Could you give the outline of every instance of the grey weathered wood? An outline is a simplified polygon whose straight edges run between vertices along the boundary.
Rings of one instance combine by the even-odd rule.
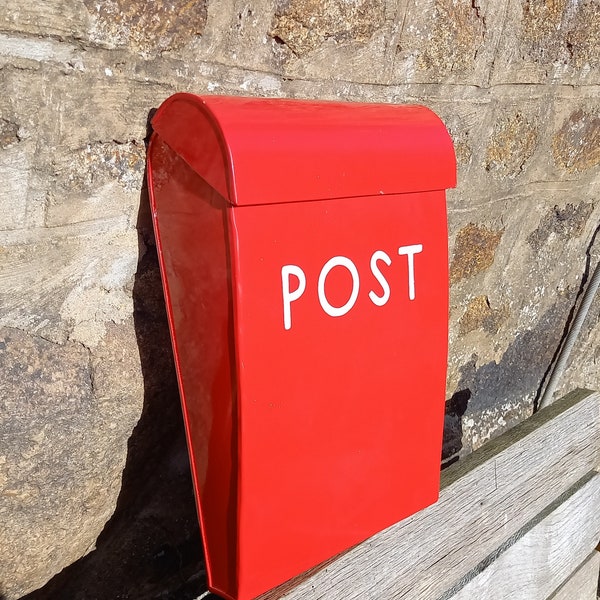
[[[479,568],[483,562],[562,494],[574,485],[600,462],[600,394],[577,389],[443,472],[440,497],[436,504],[389,528],[327,563],[262,596],[262,600],[339,599],[402,599],[437,600]]]
[[[491,564],[472,579],[459,591],[451,596],[451,600],[472,600],[479,597],[488,600],[546,600],[581,564],[595,547],[600,539],[600,475],[594,472],[593,476],[573,488],[536,518],[532,528],[524,531],[516,540],[500,553]],[[572,595],[569,600],[582,600],[580,595]]]
[[[598,586],[600,567],[600,552],[594,551],[577,570],[548,600],[596,600]]]

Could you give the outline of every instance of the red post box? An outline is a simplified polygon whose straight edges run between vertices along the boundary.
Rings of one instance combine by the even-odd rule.
[[[211,590],[229,599],[249,600],[434,502],[438,497],[447,356],[448,282],[445,189],[455,185],[455,160],[451,140],[442,122],[424,107],[198,96],[180,93],[166,100],[154,116],[148,166],[151,204]]]

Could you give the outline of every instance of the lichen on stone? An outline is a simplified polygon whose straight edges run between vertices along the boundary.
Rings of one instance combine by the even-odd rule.
[[[522,11],[522,20],[521,49],[523,54],[535,60],[539,60],[543,62],[550,62],[561,57],[564,49],[562,43],[562,27],[568,0],[524,0]]]
[[[285,0],[277,5],[270,33],[271,37],[287,46],[295,55],[300,56],[310,53],[326,40],[331,39],[338,43],[349,42],[367,42],[375,32],[384,24],[385,8],[382,0]]]
[[[470,164],[473,154],[472,149],[467,141],[462,139],[455,142],[455,153],[457,162],[459,165]]]
[[[159,53],[168,50],[176,50],[184,46],[197,35],[201,35],[206,24],[207,16],[206,0],[156,0],[151,3],[140,0],[107,0],[100,2],[93,0],[84,0],[85,6],[95,20],[91,36],[93,40],[113,47],[126,46],[147,54]]]
[[[566,241],[572,238],[581,236],[585,226],[593,210],[593,205],[590,203],[584,203],[576,205],[568,203],[563,209],[556,205],[551,210],[544,215],[537,228],[529,234],[527,241],[535,252],[539,251],[547,241],[551,234],[557,235],[560,239]]]
[[[450,269],[450,281],[454,283],[473,276],[489,268],[493,263],[497,247],[502,237],[504,230],[493,230],[483,225],[470,223],[458,232],[455,243]]]
[[[558,63],[567,64],[572,62],[574,66],[580,68],[585,65],[599,65],[600,59],[598,49],[600,42],[600,11],[596,0],[526,0],[523,5],[521,28],[521,40],[520,47],[522,56],[543,64]]]
[[[495,179],[513,178],[520,174],[524,169],[527,162],[531,157],[536,149],[538,138],[537,126],[534,120],[529,119],[519,112],[509,115],[503,116],[495,123],[486,152],[484,163],[485,168]]]
[[[459,330],[461,335],[465,335],[476,330],[481,330],[492,335],[496,334],[509,315],[509,311],[508,307],[504,305],[498,308],[492,308],[488,297],[484,295],[480,295],[471,300],[464,313],[459,320]]]
[[[570,115],[553,138],[552,149],[555,164],[569,172],[576,173],[588,170],[600,164],[600,112],[587,112],[579,108]]]
[[[596,66],[600,65],[600,6],[596,0],[585,0],[577,4],[577,11],[573,19],[573,24],[566,36],[566,46],[572,57],[573,62],[576,67],[582,67],[587,64],[591,66]]]
[[[486,30],[485,20],[481,15],[477,2],[462,0],[435,0],[434,19],[431,29],[432,32],[419,57],[418,64],[422,70],[433,70],[441,75],[446,75],[455,71],[461,71],[470,69],[477,54],[484,41]]]
[[[145,149],[143,144],[132,141],[127,143],[109,142],[90,143],[84,148],[76,152],[71,161],[68,168],[67,179],[71,187],[82,189],[88,189],[100,183],[117,180],[126,190],[137,190],[143,177],[145,162]]]

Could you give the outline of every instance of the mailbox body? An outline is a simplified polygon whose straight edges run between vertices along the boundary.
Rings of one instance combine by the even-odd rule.
[[[445,188],[454,186],[455,166],[451,142],[440,120],[425,108],[208,97],[179,94],[166,101],[154,117],[148,169],[153,216],[211,590],[230,599],[248,600],[320,563],[435,501],[438,494],[446,376],[448,293]]]

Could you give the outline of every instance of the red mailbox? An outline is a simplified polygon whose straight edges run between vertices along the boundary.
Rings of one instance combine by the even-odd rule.
[[[165,101],[154,117],[148,171],[153,216],[211,590],[230,599],[249,600],[434,502],[438,497],[447,353],[448,282],[445,189],[455,185],[455,160],[451,140],[442,122],[424,107],[256,99],[178,94]]]

